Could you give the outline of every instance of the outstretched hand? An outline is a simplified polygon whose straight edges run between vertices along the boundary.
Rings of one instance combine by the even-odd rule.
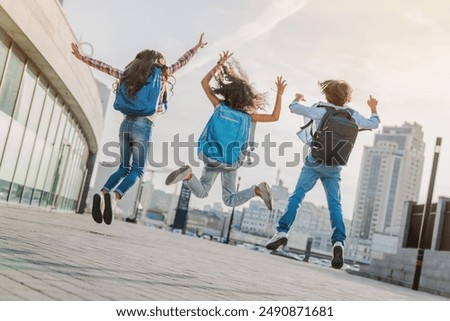
[[[297,93],[295,94],[295,98],[294,100],[298,102],[302,101],[306,101],[306,99],[305,99],[303,94]]]
[[[204,42],[203,38],[204,36],[204,31],[201,35],[197,45],[198,48],[202,48],[207,45],[207,42]]]
[[[283,96],[285,89],[287,85],[286,80],[283,80],[282,76],[277,76],[277,79],[275,83],[277,87],[277,95]]]
[[[217,65],[221,66],[225,64],[228,59],[234,54],[227,51],[223,51],[223,53],[219,55],[219,62],[218,60]]]
[[[368,101],[367,99],[367,103],[370,108],[372,113],[376,113],[377,112],[377,108],[378,100],[373,97],[370,94]]]
[[[77,59],[82,60],[83,60],[84,56],[81,52],[79,46],[75,43],[73,42],[71,43],[72,53]]]

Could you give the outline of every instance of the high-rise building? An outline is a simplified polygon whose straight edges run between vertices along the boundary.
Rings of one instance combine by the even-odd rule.
[[[355,203],[351,235],[361,239],[372,240],[373,233],[381,233],[395,236],[399,235],[401,218],[406,201],[418,201],[424,160],[424,147],[422,127],[418,124],[405,122],[402,126],[384,126],[381,133],[376,134],[373,146],[364,148]]]

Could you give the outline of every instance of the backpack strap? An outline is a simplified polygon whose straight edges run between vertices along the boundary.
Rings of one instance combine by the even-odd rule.
[[[347,112],[348,110],[353,117],[353,113],[356,111],[354,109],[350,108],[346,108]],[[358,130],[359,132],[364,131],[372,131],[372,129],[360,128],[358,128]]]
[[[248,141],[246,149],[243,151],[244,161],[248,164],[246,165],[251,165],[252,163],[251,152],[253,152],[255,148],[255,138],[256,126],[257,122],[251,122]]]
[[[306,128],[312,124],[313,122],[312,118],[308,123],[303,126],[300,127],[301,131],[302,130]],[[321,103],[318,103],[315,107],[319,108],[320,107],[327,107],[319,104]]]
[[[303,126],[300,127],[301,131],[302,130],[306,128],[312,124],[313,120],[311,119],[308,123]]]

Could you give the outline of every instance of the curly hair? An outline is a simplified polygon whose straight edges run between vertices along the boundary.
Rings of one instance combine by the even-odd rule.
[[[317,82],[322,89],[321,93],[324,94],[328,102],[338,106],[342,106],[349,101],[350,97],[351,99],[352,90],[351,86],[344,80],[328,80],[321,82]]]
[[[124,82],[126,86],[126,93],[129,98],[134,98],[138,91],[142,88],[153,71],[155,67],[160,67],[162,74],[162,80],[169,83],[171,86],[170,90],[172,91],[173,87],[172,83],[168,81],[169,77],[174,77],[168,74],[168,67],[159,63],[159,59],[164,58],[162,54],[154,50],[143,50],[137,54],[134,60],[127,65],[116,86],[116,90]]]
[[[212,89],[213,93],[223,97],[223,102],[231,108],[239,111],[248,113],[251,109],[261,109],[267,104],[266,99],[266,94],[258,93],[249,82],[247,77],[237,61],[233,60],[222,67],[218,74],[214,77],[217,83],[217,87]]]

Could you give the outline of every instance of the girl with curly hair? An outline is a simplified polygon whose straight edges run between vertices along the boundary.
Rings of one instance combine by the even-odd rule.
[[[188,187],[194,195],[200,198],[206,198],[216,178],[220,173],[222,181],[222,197],[226,206],[232,207],[241,205],[256,196],[261,197],[268,209],[272,210],[272,197],[269,185],[264,182],[236,193],[236,184],[237,170],[242,163],[242,156],[247,146],[250,127],[251,122],[273,122],[279,119],[282,97],[287,83],[280,77],[276,78],[277,94],[274,108],[272,114],[261,114],[256,111],[266,106],[266,95],[258,92],[251,86],[246,76],[242,71],[237,62],[226,63],[232,54],[227,51],[222,53],[218,62],[206,75],[202,80],[201,84],[207,96],[214,108],[214,112],[199,139],[199,156],[205,164],[202,175],[199,180],[193,173],[189,165],[184,166],[171,173],[166,180],[166,186],[182,181],[186,181]],[[217,83],[216,87],[211,87],[210,82],[214,76]]]

